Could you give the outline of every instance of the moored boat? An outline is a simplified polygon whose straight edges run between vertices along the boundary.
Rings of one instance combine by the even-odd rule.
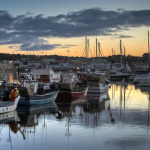
[[[145,79],[141,80],[139,84],[137,84],[138,86],[143,87],[150,87],[150,80],[148,79],[143,80]]]
[[[124,79],[128,79],[130,75],[131,74],[126,73],[118,72],[115,73],[110,75],[110,79],[113,80],[114,79],[115,80]]]
[[[92,73],[93,74],[85,74],[79,73],[81,74],[78,74],[79,81],[80,79],[85,80],[89,81],[88,82],[88,93],[96,93],[98,94],[108,92],[109,87],[110,85],[110,81],[106,79],[106,76],[105,75]]]
[[[150,80],[150,77],[147,75],[140,75],[136,76],[133,82],[134,84],[138,84],[142,81],[146,81]]]
[[[32,80],[24,79],[22,84],[21,82],[21,87],[19,88],[19,92],[21,96],[19,103],[19,105],[38,105],[45,104],[50,102],[54,102],[57,96],[59,91],[59,87],[58,84],[54,83],[52,84],[46,83],[48,84],[44,83],[39,83],[36,79],[35,77],[33,80],[31,79]]]
[[[63,83],[62,81],[60,91],[58,95],[59,97],[63,97],[68,98],[77,97],[86,96],[87,95],[88,87],[87,83],[85,82],[78,81],[78,79],[76,75],[72,74],[66,74],[68,75],[64,75],[63,78]]]

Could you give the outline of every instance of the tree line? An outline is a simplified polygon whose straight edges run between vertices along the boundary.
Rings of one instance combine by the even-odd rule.
[[[38,60],[46,59],[50,59],[61,60],[62,58],[69,59],[75,59],[84,58],[82,57],[69,57],[65,56],[51,55],[33,55],[17,54],[1,53],[0,54],[0,61],[5,60],[13,60],[11,61],[21,60],[22,58],[27,59],[37,60],[40,59]],[[140,57],[136,56],[128,55],[124,57],[123,55],[122,58],[122,62],[128,62],[129,64],[136,63],[147,63],[149,58],[150,58],[148,54],[149,53],[145,53]],[[106,59],[108,63],[113,61],[117,63],[121,62],[120,61],[120,57],[121,59],[120,55],[114,55],[116,56],[101,57],[93,58],[96,59]],[[92,58],[87,58],[90,59],[94,59]]]

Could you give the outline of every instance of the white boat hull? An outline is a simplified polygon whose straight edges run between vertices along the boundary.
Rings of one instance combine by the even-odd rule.
[[[4,102],[0,102],[0,114],[3,113],[11,112],[12,111],[16,110],[20,97],[21,96],[18,96],[15,101],[16,102],[8,101]]]
[[[141,81],[138,85],[141,87],[150,87],[150,81],[144,82]]]

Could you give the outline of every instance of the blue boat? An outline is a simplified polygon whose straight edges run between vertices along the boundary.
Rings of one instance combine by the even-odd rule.
[[[20,87],[19,88],[19,93],[21,97],[19,101],[19,105],[39,105],[46,104],[50,102],[54,102],[57,97],[59,91],[59,87],[58,84],[54,83],[41,83],[36,80],[36,78],[24,78],[22,82]]]
[[[21,97],[19,101],[19,105],[37,105],[46,104],[52,102],[54,102],[58,94],[59,90],[55,91],[51,91],[47,93],[40,95],[36,94],[35,96],[29,96]]]

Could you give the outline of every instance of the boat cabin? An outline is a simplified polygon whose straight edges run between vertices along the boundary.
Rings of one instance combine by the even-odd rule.
[[[51,69],[32,69],[31,71],[36,77],[39,82],[43,82],[48,83],[48,82],[53,83],[53,82],[60,83],[61,79],[61,74],[60,73],[56,73]]]

